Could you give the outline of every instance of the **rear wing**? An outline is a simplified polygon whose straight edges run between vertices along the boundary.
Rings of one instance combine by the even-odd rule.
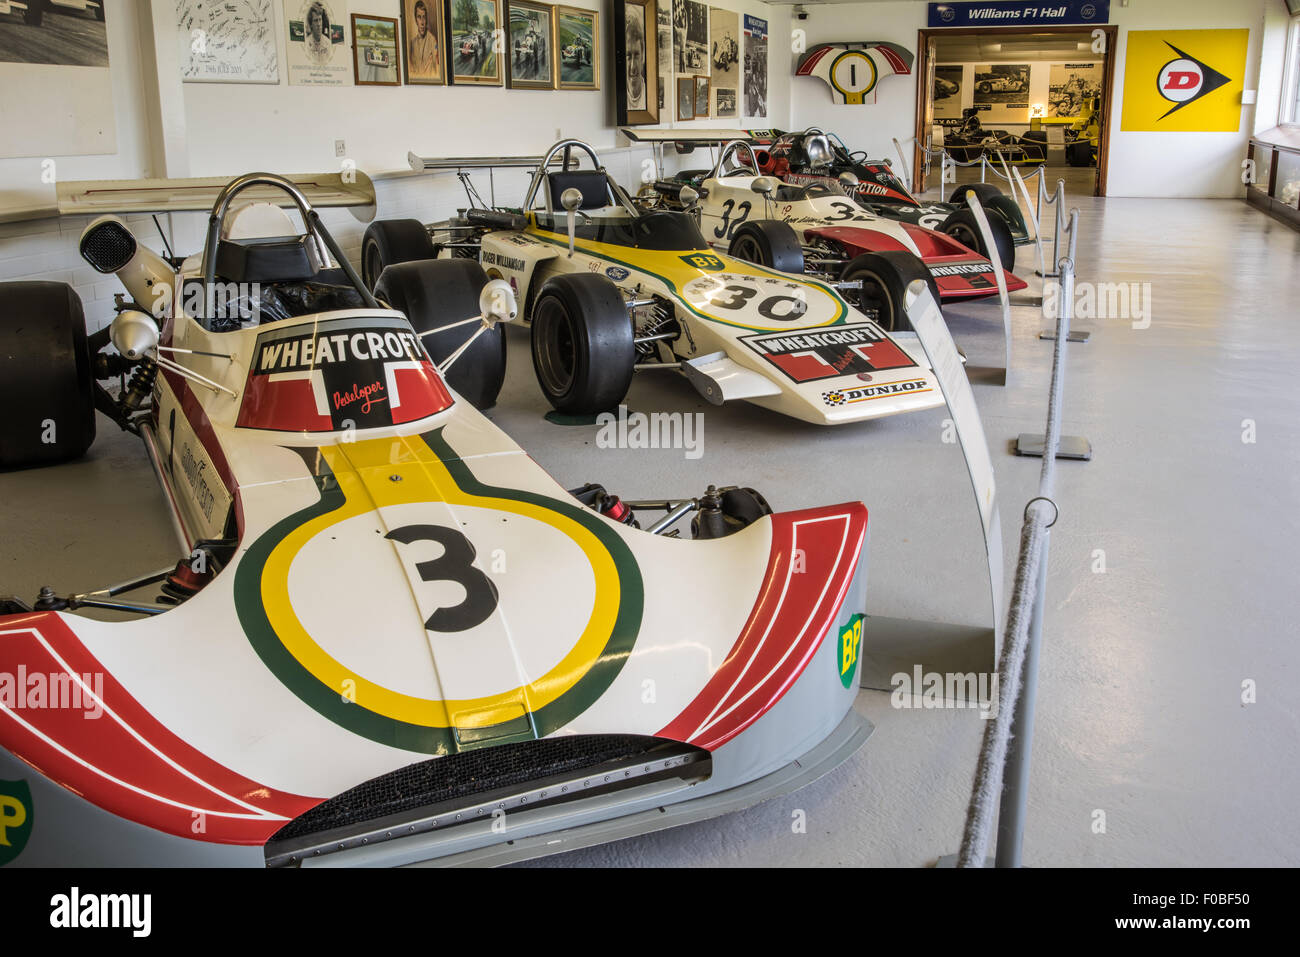
[[[420,172],[434,170],[459,170],[505,168],[536,168],[542,161],[543,157],[539,155],[495,158],[485,157],[447,158],[423,157],[413,152],[408,152],[408,163],[413,171]]]
[[[210,212],[218,197],[234,177],[200,177],[195,178],[85,181],[60,182],[57,186],[58,211],[62,215],[86,215],[175,212]],[[350,170],[339,173],[285,175],[304,194],[314,208],[347,207],[360,222],[367,222],[375,216],[376,200],[373,182],[368,175],[358,170]],[[241,197],[254,201],[269,202],[282,207],[294,207],[294,201],[282,188],[255,186],[244,191]]]

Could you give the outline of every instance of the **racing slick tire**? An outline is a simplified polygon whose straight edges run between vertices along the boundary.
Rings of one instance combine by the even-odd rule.
[[[876,322],[887,332],[904,331],[912,329],[906,317],[906,290],[912,281],[920,279],[926,282],[936,303],[941,302],[935,280],[920,258],[907,251],[892,250],[888,251],[862,253],[847,263],[840,277],[841,282],[863,281],[863,288],[845,290],[840,294],[857,308],[877,312]]]
[[[612,409],[626,396],[632,380],[636,356],[633,325],[618,287],[605,276],[593,274],[570,274],[553,277],[543,285],[531,310],[531,341],[534,366],[538,382],[551,405],[559,412],[576,415],[594,414]]]
[[[479,296],[488,279],[479,263],[467,258],[402,262],[385,268],[375,288],[375,295],[406,315],[418,335],[480,315]],[[451,388],[481,411],[495,405],[504,380],[506,367],[506,341],[501,323],[483,332],[447,372],[446,379]],[[466,341],[479,327],[470,324],[421,337],[425,347],[435,365],[441,363]]]
[[[803,274],[805,268],[802,246],[795,231],[786,223],[774,220],[755,220],[741,225],[733,234],[728,249],[731,256],[784,273]]]
[[[61,282],[0,282],[0,406],[6,410],[0,422],[0,468],[17,468],[48,464],[81,456],[93,442],[96,430],[92,364],[82,304],[72,287]]]
[[[28,4],[27,8],[24,12],[24,21],[27,25],[36,26],[41,26],[44,10],[44,0],[32,0]]]
[[[966,207],[966,194],[973,191],[983,206],[988,207],[993,200],[1004,195],[997,186],[987,183],[973,183],[959,186],[954,189],[948,201],[951,204]]]
[[[432,241],[425,226],[415,219],[377,220],[368,225],[363,238],[361,260],[363,281],[369,289],[373,290],[386,266],[418,260],[429,260],[435,257]],[[477,308],[468,315],[477,314]]]
[[[974,213],[969,209],[960,209],[953,212],[939,227],[939,231],[955,239],[986,258],[992,259]],[[1016,249],[1013,236],[1002,216],[986,211],[986,218],[998,253],[1000,264],[1005,271],[1013,271]]]
[[[1092,165],[1092,147],[1090,143],[1076,143],[1069,144],[1066,151],[1067,161],[1071,167],[1087,167]]]

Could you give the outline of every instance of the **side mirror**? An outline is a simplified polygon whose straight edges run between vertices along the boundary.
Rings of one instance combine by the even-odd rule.
[[[580,190],[570,187],[562,192],[560,199],[561,203],[567,214],[567,226],[569,245],[569,257],[573,255],[575,245],[576,223],[576,211],[582,204],[583,196]]]
[[[851,171],[845,171],[839,175],[838,179],[841,184],[851,189],[859,185],[860,181],[859,177]]]
[[[139,360],[159,345],[159,329],[153,318],[146,313],[135,309],[125,309],[116,315],[111,324],[110,339],[119,353],[131,360]]]
[[[498,322],[509,322],[514,320],[518,314],[517,300],[513,290],[508,282],[502,279],[495,279],[488,282],[480,293],[479,304],[483,321],[493,326]]]
[[[763,195],[768,198],[772,198],[778,189],[780,184],[774,177],[766,176],[759,176],[754,179],[751,184],[751,189],[755,192]]]
[[[700,196],[699,192],[694,188],[688,185],[684,185],[679,189],[678,198],[684,209],[689,209],[693,207],[698,203]]]

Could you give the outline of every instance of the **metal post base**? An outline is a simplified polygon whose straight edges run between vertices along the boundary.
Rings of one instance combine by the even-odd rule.
[[[959,855],[955,853],[941,856],[937,861],[935,865],[935,869],[956,869]],[[994,857],[986,857],[983,866],[990,869],[994,868],[995,862]]]
[[[1073,330],[1067,334],[1067,342],[1076,343],[1080,343],[1087,342],[1090,338],[1091,332],[1084,330]],[[1056,333],[1055,329],[1045,329],[1040,332],[1038,339],[1042,340],[1055,341],[1056,337]]]
[[[1086,437],[1061,435],[1056,458],[1087,460],[1092,459],[1092,448],[1090,442]],[[1017,455],[1043,457],[1045,450],[1045,436],[1040,433],[1021,433],[1016,442],[1015,451]]]

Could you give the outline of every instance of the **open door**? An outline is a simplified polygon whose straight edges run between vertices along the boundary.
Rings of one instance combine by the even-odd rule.
[[[927,152],[932,146],[932,135],[934,119],[934,90],[937,41],[933,37],[922,34],[922,42],[918,44],[921,63],[918,70],[918,116],[912,172],[912,190],[914,195],[920,195],[927,188]]]

